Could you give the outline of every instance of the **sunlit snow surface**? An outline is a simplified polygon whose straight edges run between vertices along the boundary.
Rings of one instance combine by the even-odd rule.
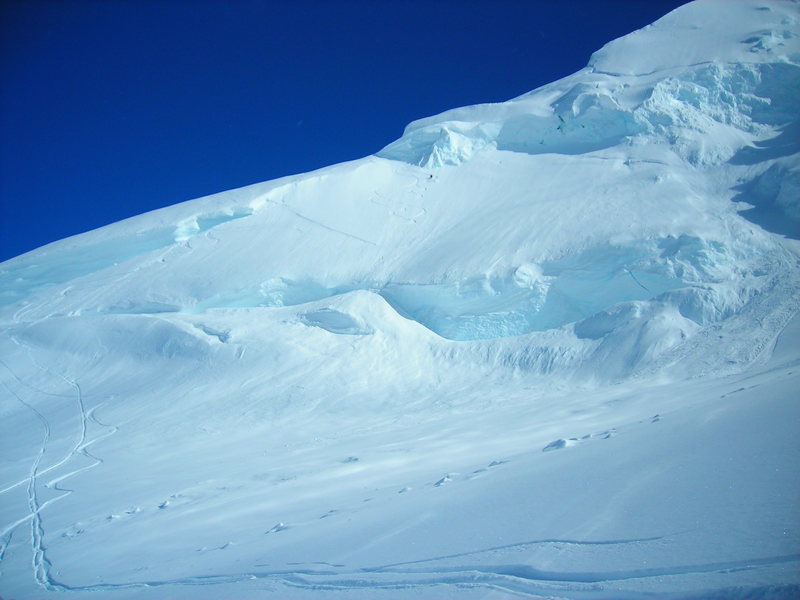
[[[403,137],[372,157],[176,205],[46,246],[0,265],[0,592],[3,598],[641,598],[787,598],[800,596],[800,317],[800,140],[800,10],[795,2],[694,2],[596,52],[585,70],[508,102],[461,108],[410,124]]]

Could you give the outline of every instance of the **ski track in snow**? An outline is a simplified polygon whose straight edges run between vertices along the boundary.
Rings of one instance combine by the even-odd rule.
[[[76,405],[80,415],[80,429],[76,442],[62,458],[44,469],[39,469],[41,462],[47,451],[47,446],[51,438],[51,429],[49,421],[43,414],[19,395],[4,382],[0,382],[7,391],[19,402],[35,414],[43,428],[43,437],[40,449],[31,467],[29,477],[0,490],[1,495],[27,482],[28,507],[30,514],[6,526],[0,534],[3,539],[3,544],[0,559],[1,563],[15,529],[27,521],[31,521],[32,566],[36,583],[47,590],[58,590],[61,586],[53,580],[51,573],[52,565],[46,554],[45,533],[41,514],[46,507],[72,494],[74,490],[62,487],[58,484],[66,479],[101,464],[103,460],[91,454],[88,450],[89,446],[116,433],[118,428],[101,423],[93,413],[103,405],[97,405],[87,412],[82,391],[78,382],[61,375],[56,376],[74,388]],[[80,454],[94,462],[90,464],[70,471],[44,484],[48,488],[60,491],[64,493],[45,502],[40,502],[37,489],[38,481],[43,475],[60,467]],[[110,427],[109,431],[87,442],[87,420],[103,427]],[[0,360],[0,364],[20,384],[40,394],[51,395],[28,384],[18,377],[4,361]],[[38,365],[26,347],[33,363],[40,369],[52,376],[51,371]]]
[[[46,451],[50,436],[50,427],[46,418],[34,407],[24,400],[4,382],[3,387],[20,403],[31,411],[41,423],[43,431],[43,437],[39,451],[33,462],[28,479],[27,494],[28,507],[30,511],[29,516],[16,522],[5,529],[2,535],[13,532],[14,528],[30,519],[31,523],[32,565],[35,579],[38,585],[49,589],[46,575],[49,565],[45,556],[43,541],[44,532],[42,527],[40,514],[41,508],[38,498],[36,485],[39,465]],[[6,368],[9,367],[3,363]]]
[[[368,245],[377,246],[375,242],[368,240],[347,232],[331,227],[311,218],[303,215],[285,204],[281,203],[279,205],[299,218],[324,229],[341,235]]]
[[[551,597],[580,598],[583,592],[596,592],[602,590],[602,585],[630,580],[745,570],[800,561],[800,554],[777,556],[724,562],[614,571],[549,571],[522,564],[434,566],[424,568],[423,564],[458,556],[477,555],[494,551],[499,548],[491,548],[461,555],[449,555],[408,563],[350,570],[293,569],[193,576],[169,579],[119,583],[102,583],[83,586],[70,586],[53,579],[49,574],[50,564],[44,559],[48,571],[43,573],[40,584],[52,591],[77,592],[90,592],[175,586],[208,586],[236,584],[256,580],[314,591],[338,591],[374,589],[425,589],[442,586],[487,588],[536,597],[542,593],[559,594]],[[662,538],[651,538],[639,540],[582,541],[571,540],[541,540],[499,547],[505,549],[545,544],[606,545],[646,542]],[[395,567],[404,564],[420,564],[420,568],[399,570]],[[636,594],[614,591],[617,597],[636,597]],[[333,567],[330,563],[314,563]]]
[[[396,199],[392,200],[386,198],[375,189],[373,196],[370,200],[373,204],[388,209],[391,215],[410,225],[416,224],[419,219],[428,213],[424,206],[401,201]],[[427,187],[422,182],[419,176],[412,174],[411,175],[415,182],[409,184],[407,193],[414,196],[421,201],[424,197]],[[428,181],[433,181],[433,176],[429,175]]]

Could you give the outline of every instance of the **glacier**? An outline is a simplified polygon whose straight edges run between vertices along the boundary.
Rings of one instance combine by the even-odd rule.
[[[696,0],[597,51],[583,70],[506,102],[464,107],[412,122],[400,137],[373,156],[170,206],[39,248],[0,264],[0,595],[4,598],[503,598],[787,598],[800,596],[800,370],[800,6],[789,0]]]

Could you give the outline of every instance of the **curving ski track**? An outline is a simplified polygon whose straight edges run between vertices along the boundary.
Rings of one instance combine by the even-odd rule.
[[[607,588],[603,585],[630,580],[748,569],[799,561],[800,555],[788,555],[737,561],[633,570],[601,572],[563,572],[540,570],[527,565],[467,565],[425,568],[410,570],[394,570],[390,567],[374,567],[349,571],[321,570],[298,570],[256,571],[121,583],[105,583],[82,586],[70,586],[54,580],[49,574],[50,563],[46,563],[48,571],[42,584],[49,590],[69,592],[91,592],[175,586],[196,586],[229,585],[257,580],[312,591],[345,592],[349,590],[410,590],[422,591],[444,586],[459,588],[480,588],[534,598],[540,597],[574,599],[597,596],[598,592],[612,593],[614,598],[637,598],[640,594]],[[772,589],[753,588],[750,592],[757,598],[762,591],[772,593],[762,597],[777,597]],[[800,587],[790,586],[781,589],[783,593],[796,594]],[[541,542],[528,542],[523,546]]]
[[[71,494],[75,491],[57,485],[63,480],[101,464],[104,461],[88,452],[89,446],[114,434],[118,428],[103,424],[94,416],[94,412],[102,405],[95,406],[90,411],[86,410],[82,391],[78,383],[62,375],[57,376],[74,388],[77,408],[80,414],[80,430],[75,444],[62,458],[46,468],[40,470],[41,462],[47,451],[47,446],[51,438],[51,427],[46,417],[4,382],[0,382],[7,391],[20,403],[32,412],[42,425],[43,437],[39,451],[31,467],[30,476],[0,490],[1,495],[27,482],[28,515],[6,526],[0,534],[3,539],[0,561],[1,563],[14,531],[18,527],[30,519],[31,525],[32,566],[36,583],[47,590],[64,589],[61,585],[53,580],[51,574],[52,564],[47,557],[44,539],[45,534],[41,514],[43,509]],[[64,493],[45,502],[40,502],[37,490],[37,483],[41,476],[61,466],[79,454],[84,456],[95,462],[86,466],[73,470],[44,484],[47,487]],[[111,427],[108,432],[87,442],[87,423],[88,419],[103,427]],[[45,392],[25,382],[1,359],[0,364],[20,384],[38,393],[61,397],[65,396]],[[32,362],[39,368],[52,375],[50,370],[42,367],[31,357]]]

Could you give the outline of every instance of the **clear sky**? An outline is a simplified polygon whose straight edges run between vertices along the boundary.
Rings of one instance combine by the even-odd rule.
[[[651,23],[686,0],[275,0],[4,0],[0,10],[0,261],[50,242],[159,207],[372,154],[401,135],[407,122],[455,107],[509,99],[584,67],[591,53],[610,40]]]

